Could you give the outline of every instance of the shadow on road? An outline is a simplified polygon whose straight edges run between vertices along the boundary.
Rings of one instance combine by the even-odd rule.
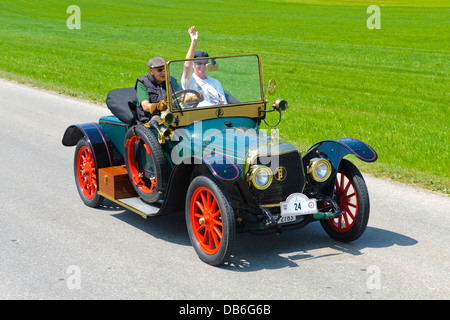
[[[103,210],[109,213],[114,217],[136,228],[153,236],[154,237],[162,240],[180,245],[191,246],[188,236],[185,221],[184,212],[176,212],[168,215],[149,217],[146,219],[135,213],[122,207],[114,202],[105,199],[99,210]]]
[[[387,248],[395,245],[402,246],[411,246],[418,243],[415,239],[395,232],[368,226],[364,234],[357,240],[351,243],[341,243],[330,238],[318,223],[310,224],[303,229],[288,231],[279,234],[272,234],[258,235],[246,232],[237,234],[234,247],[230,261],[220,268],[227,270],[242,272],[250,272],[265,269],[276,269],[288,267],[298,267],[302,261],[325,258],[342,254],[361,255],[364,248]],[[146,219],[106,199],[100,209],[107,211],[114,217],[156,238],[180,245],[191,246],[188,236],[183,212],[177,212],[169,215],[150,217]]]
[[[229,262],[224,268],[235,271],[248,272],[266,269],[278,269],[288,267],[298,267],[304,261],[316,259],[320,259],[343,254],[359,255],[363,254],[362,250],[368,248],[387,248],[395,245],[402,246],[411,246],[418,243],[416,240],[402,234],[368,226],[364,234],[357,240],[351,243],[341,243],[330,238],[323,230],[319,223],[312,223],[303,229],[285,232],[279,235],[275,234],[265,235],[255,235],[247,233],[238,235],[232,257]]]

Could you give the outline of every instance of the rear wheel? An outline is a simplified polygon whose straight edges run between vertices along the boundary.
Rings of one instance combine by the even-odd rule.
[[[77,190],[83,202],[90,207],[96,207],[100,206],[104,199],[103,197],[98,194],[98,170],[97,170],[92,150],[90,145],[85,138],[81,138],[77,144],[75,152],[74,163],[74,173]]]
[[[219,265],[224,263],[230,256],[235,236],[235,227],[234,212],[229,199],[221,186],[210,176],[203,175],[195,178],[191,183],[187,192],[186,205],[186,223],[190,240],[196,252],[201,260],[211,265]]]
[[[364,180],[359,170],[350,161],[343,159],[340,165],[337,176],[334,190],[335,198],[343,214],[337,218],[326,220],[321,220],[322,227],[332,238],[342,242],[350,242],[359,238],[365,230],[368,222],[370,208],[368,191]]]

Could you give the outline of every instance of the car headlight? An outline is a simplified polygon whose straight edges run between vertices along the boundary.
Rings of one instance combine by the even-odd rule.
[[[323,182],[327,180],[330,176],[331,174],[331,166],[330,162],[322,158],[315,158],[310,160],[310,164],[308,168],[308,173],[310,173],[313,179],[318,182]]]
[[[166,111],[162,111],[161,114],[161,118],[162,122],[168,126],[172,125],[175,121],[175,117],[172,112]]]
[[[271,170],[267,167],[262,165],[253,166],[250,172],[250,179],[254,187],[259,190],[264,190],[268,188],[271,184],[273,179],[273,174]]]

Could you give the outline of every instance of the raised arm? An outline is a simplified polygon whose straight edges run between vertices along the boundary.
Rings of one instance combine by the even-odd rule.
[[[194,55],[198,39],[198,33],[196,30],[195,26],[192,26],[188,31],[189,34],[191,39],[191,43],[188,51],[186,57],[186,59],[190,59],[194,58]],[[193,70],[193,62],[191,61],[186,61],[184,65],[184,67],[183,76],[185,80],[189,80],[192,74]]]

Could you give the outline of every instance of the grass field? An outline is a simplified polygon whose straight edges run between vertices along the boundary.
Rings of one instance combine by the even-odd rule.
[[[450,3],[446,1],[417,0],[363,1],[275,0],[270,1],[228,0],[106,1],[31,1],[3,0],[0,4],[0,76],[77,97],[103,103],[106,95],[113,88],[133,86],[137,77],[147,73],[146,62],[152,56],[162,56],[169,60],[184,58],[190,41],[187,31],[191,25],[196,25],[200,35],[199,48],[215,55],[246,53],[260,53],[264,59],[264,79],[275,78],[278,84],[277,97],[284,97],[290,104],[290,108],[284,115],[280,130],[281,137],[295,143],[304,151],[317,141],[350,136],[367,142],[379,153],[379,160],[373,164],[357,163],[365,172],[446,193],[450,193],[449,120],[450,93],[449,76],[450,46]],[[66,22],[70,15],[65,11],[73,3],[81,8],[81,29],[68,30]],[[379,5],[381,13],[381,29],[368,30],[366,22],[370,15],[366,11],[371,4]]]

